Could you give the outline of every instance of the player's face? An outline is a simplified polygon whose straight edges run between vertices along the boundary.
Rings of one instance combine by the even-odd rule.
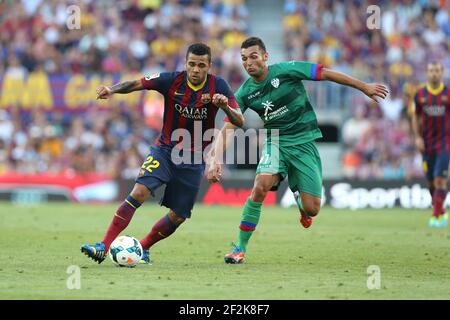
[[[427,79],[429,83],[438,84],[441,82],[442,82],[443,74],[443,66],[440,64],[428,64],[427,69]]]
[[[205,80],[211,66],[208,55],[196,55],[190,52],[187,57],[186,65],[186,69],[189,81],[194,85],[199,85]]]
[[[241,58],[243,66],[246,71],[250,76],[254,78],[258,78],[262,76],[266,67],[266,63],[268,58],[268,54],[261,49],[258,45],[255,45],[250,47],[241,49]]]

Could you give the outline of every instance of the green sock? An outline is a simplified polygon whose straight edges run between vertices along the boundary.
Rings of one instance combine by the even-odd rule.
[[[261,211],[262,202],[256,202],[252,201],[249,196],[244,206],[241,223],[239,227],[240,228],[238,236],[238,245],[245,253],[248,242],[254,231],[259,220]]]

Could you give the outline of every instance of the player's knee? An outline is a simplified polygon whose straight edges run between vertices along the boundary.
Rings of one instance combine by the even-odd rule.
[[[130,194],[134,199],[142,204],[144,202],[149,198],[150,194],[150,192],[147,187],[144,186],[139,184],[136,184]]]
[[[169,214],[169,219],[177,226],[181,225],[181,224],[187,219],[183,217],[176,214],[174,211],[170,210],[168,216]]]
[[[306,213],[310,216],[312,217],[317,216],[320,210],[321,206],[320,199],[318,200],[314,200],[309,202],[303,203],[303,208]]]
[[[436,177],[434,181],[434,184],[435,188],[442,189],[447,187],[447,179],[444,177]]]
[[[251,196],[252,201],[261,202],[264,200],[267,193],[270,189],[270,187],[266,186],[263,184],[257,184],[253,187],[252,191]]]

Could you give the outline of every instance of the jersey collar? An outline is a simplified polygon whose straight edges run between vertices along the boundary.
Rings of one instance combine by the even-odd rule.
[[[444,84],[441,82],[438,88],[434,89],[428,84],[427,83],[427,88],[428,92],[432,94],[433,95],[437,95],[441,93],[444,88]]]
[[[197,86],[191,83],[187,77],[186,79],[187,83],[190,88],[195,91],[197,91],[203,88],[207,80],[208,76],[209,75],[207,75],[202,83],[198,85]]]

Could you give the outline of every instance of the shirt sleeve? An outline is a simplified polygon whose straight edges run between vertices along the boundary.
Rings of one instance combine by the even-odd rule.
[[[167,84],[171,82],[172,78],[171,74],[169,73],[156,73],[151,75],[145,76],[141,78],[141,82],[144,88],[148,90],[154,90],[159,92],[163,94],[167,86]]]
[[[248,106],[244,103],[242,96],[242,85],[237,91],[235,94],[236,101],[239,107],[240,108],[242,113],[243,113],[247,110]]]
[[[303,61],[291,61],[289,62],[283,62],[278,64],[280,68],[284,71],[292,74],[300,80],[310,80],[317,81],[321,80],[321,75],[323,67],[323,64],[314,63]]]
[[[413,109],[416,115],[418,115],[420,112],[420,108],[421,106],[419,102],[419,95],[417,91],[416,94],[414,96],[413,103],[412,101],[413,105]]]

